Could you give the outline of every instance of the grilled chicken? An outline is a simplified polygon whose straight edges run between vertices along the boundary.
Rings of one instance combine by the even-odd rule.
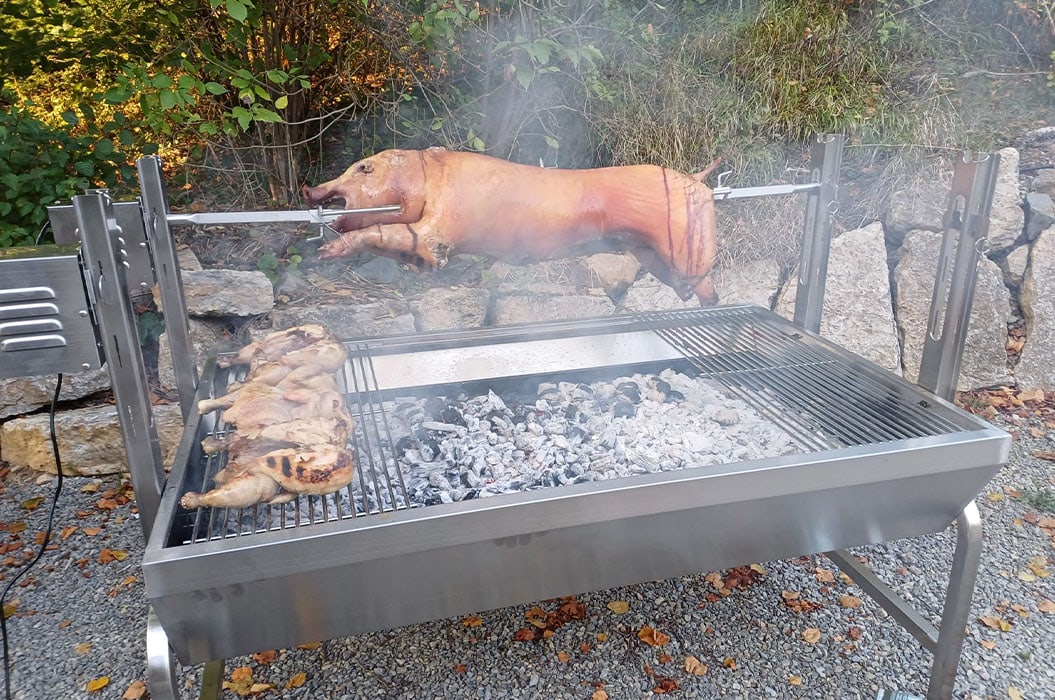
[[[222,419],[236,430],[222,438],[210,437],[201,442],[206,455],[227,451],[227,465],[214,476],[215,488],[205,493],[189,492],[180,500],[183,508],[214,507],[245,507],[259,503],[284,503],[301,494],[320,495],[334,492],[351,482],[354,469],[353,457],[346,448],[355,424],[334,375],[348,359],[344,346],[321,326],[309,325],[272,334],[218,363],[223,366],[250,365],[244,382],[229,384],[226,395],[198,402],[200,414],[222,409]]]
[[[237,474],[228,473],[224,483],[206,493],[188,492],[181,499],[181,505],[188,509],[203,507],[246,507],[259,503],[274,503],[287,502],[297,494],[320,495],[331,493],[349,484],[354,472],[354,462],[348,450],[327,446],[312,450],[289,448],[272,451],[243,465]]]
[[[321,341],[336,340],[328,330],[317,324],[308,324],[275,332],[240,349],[235,355],[218,358],[217,363],[220,367],[266,362],[277,360],[289,353]]]

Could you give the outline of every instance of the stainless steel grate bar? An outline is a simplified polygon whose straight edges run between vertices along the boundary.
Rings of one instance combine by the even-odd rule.
[[[662,313],[647,319],[652,328],[687,358],[706,376],[714,378],[746,400],[752,396],[752,406],[762,411],[760,404],[770,404],[764,412],[784,427],[793,426],[792,434],[800,438],[820,432],[840,445],[861,445],[959,431],[956,425],[935,415],[923,402],[911,402],[878,380],[859,372],[809,344],[797,333],[790,334],[747,309],[733,309],[725,313],[702,313],[691,310]],[[819,440],[813,443],[820,448],[827,441]]]

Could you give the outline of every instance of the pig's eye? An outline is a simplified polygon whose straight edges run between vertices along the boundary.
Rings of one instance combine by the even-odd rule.
[[[372,173],[374,168],[372,164],[368,163],[360,163],[356,168],[356,172],[367,174]]]

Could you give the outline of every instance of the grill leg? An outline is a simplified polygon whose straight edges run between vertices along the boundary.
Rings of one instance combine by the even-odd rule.
[[[950,579],[945,601],[927,696],[928,700],[946,700],[952,697],[959,662],[981,557],[983,535],[980,516],[977,506],[972,500],[957,518],[957,539]]]
[[[169,645],[167,637],[151,606],[148,611],[146,642],[147,664],[147,679],[152,700],[180,700],[175,663],[175,658]]]

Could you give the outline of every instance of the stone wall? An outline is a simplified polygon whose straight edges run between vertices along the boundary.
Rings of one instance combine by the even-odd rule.
[[[498,261],[490,266],[481,285],[437,286],[405,298],[392,293],[365,303],[319,303],[308,293],[296,295],[300,301],[275,306],[271,284],[262,273],[204,270],[184,251],[181,257],[192,337],[198,357],[237,346],[242,338],[307,322],[322,322],[342,337],[351,338],[695,307],[643,270],[631,255],[607,254],[514,267]],[[1055,361],[1050,351],[1055,339],[1055,171],[1028,178],[1019,177],[1017,150],[1004,148],[990,228],[990,251],[981,261],[959,385],[962,390],[1004,385],[1055,390]],[[941,222],[952,167],[939,177],[895,195],[886,217],[855,230],[838,232],[832,242],[821,334],[887,369],[917,380],[941,240]],[[50,399],[50,380],[35,378],[0,382],[0,460],[46,470],[51,457],[40,415],[24,415],[42,409]],[[60,412],[58,428],[65,435],[64,464],[70,473],[96,474],[125,469],[114,435],[98,427],[115,418],[96,407]],[[795,297],[795,278],[770,259],[715,271],[721,303],[759,305],[792,317]],[[62,399],[74,399],[109,389],[106,371],[68,377]],[[410,273],[387,259],[371,259],[359,268],[360,276],[381,286]],[[167,340],[163,334],[157,368],[157,392],[170,394],[175,385]],[[164,443],[178,439],[179,427],[171,406],[157,406]],[[108,451],[75,448],[76,442],[105,444]]]

